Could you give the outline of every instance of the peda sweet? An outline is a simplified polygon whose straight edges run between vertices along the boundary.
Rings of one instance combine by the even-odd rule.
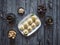
[[[34,24],[33,22],[31,26],[33,27],[31,28],[33,28],[37,27],[36,26],[35,22]]]
[[[22,30],[24,30],[24,26],[22,25],[20,26],[20,30],[24,31]]]
[[[38,18],[35,22],[36,25],[38,26],[40,24],[40,20]]]
[[[37,18],[35,15],[34,15],[32,17],[31,15],[31,19],[33,20],[34,23]]]
[[[23,24],[25,29],[27,29],[28,25],[29,26],[28,22],[24,22]]]
[[[23,32],[25,36],[26,35],[29,33],[27,29],[26,28]]]
[[[18,13],[23,14],[25,11],[23,8],[19,8]]]
[[[32,27],[30,26],[28,26],[28,31],[31,32],[32,31]]]
[[[27,21],[30,26],[33,22],[31,18],[30,17]]]

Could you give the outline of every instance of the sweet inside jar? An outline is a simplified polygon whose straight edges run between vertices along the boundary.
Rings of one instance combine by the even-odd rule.
[[[13,19],[13,17],[11,16],[7,16],[7,21],[12,21]]]
[[[52,25],[53,24],[53,20],[52,17],[48,16],[46,19],[46,24],[48,25]]]

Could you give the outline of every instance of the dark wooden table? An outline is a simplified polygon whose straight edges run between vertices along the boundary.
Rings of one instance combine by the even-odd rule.
[[[60,0],[0,0],[0,10],[1,10],[6,13],[14,13],[15,14],[17,18],[16,17],[16,25],[13,27],[11,28],[15,29],[16,33],[17,31],[17,36],[15,40],[15,45],[38,45],[39,41],[38,43],[38,39],[42,39],[41,40],[40,44],[43,45],[60,45]],[[23,36],[22,36],[17,27],[18,21],[17,20],[22,20],[26,15],[30,13],[34,13],[37,14],[37,6],[41,4],[45,4],[47,8],[47,11],[46,16],[52,16],[54,21],[54,25],[52,27],[54,28],[50,28],[50,32],[48,28],[47,30],[46,27],[44,25],[44,20],[45,19],[41,18],[42,24],[40,28],[37,30],[39,31],[37,31],[32,35],[30,37],[26,38]],[[10,45],[9,41],[10,43],[10,41],[8,37],[7,36],[7,32],[9,31],[10,27],[11,26],[8,26],[6,22],[0,18],[0,45]],[[19,16],[17,12],[17,11],[19,7],[23,7],[25,10],[25,14],[23,16]],[[48,5],[49,2],[47,1],[50,1],[51,5],[49,5],[53,8],[51,10]],[[47,41],[48,37],[48,32],[49,34],[49,41]],[[51,44],[48,44],[49,43]]]

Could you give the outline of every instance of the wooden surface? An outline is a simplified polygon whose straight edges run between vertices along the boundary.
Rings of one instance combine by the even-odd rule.
[[[15,40],[15,45],[38,45],[38,41],[37,38],[42,40],[41,41],[41,43],[40,41],[41,45],[60,45],[60,0],[49,0],[51,3],[51,5],[52,9],[49,9],[48,4],[48,0],[4,0],[0,0],[0,10],[4,11],[6,13],[14,13],[16,16],[16,25],[13,27],[11,28],[15,29],[16,33],[17,31],[17,36]],[[37,32],[36,32],[31,36],[27,38],[26,38],[23,36],[22,36],[17,27],[18,21],[23,19],[26,15],[30,13],[34,13],[37,14],[37,6],[41,4],[45,4],[47,8],[47,11],[46,16],[52,16],[54,21],[54,25],[49,29],[46,29],[45,25],[44,27],[44,20],[45,19],[41,18],[42,24],[40,28],[39,28]],[[9,43],[10,41],[7,36],[7,32],[9,31],[10,27],[7,23],[0,18],[0,45],[11,45]],[[23,16],[19,16],[17,13],[17,11],[19,7],[23,7],[25,10],[25,14]],[[48,35],[49,32],[49,37],[50,44],[47,43]],[[50,30],[51,31],[49,31],[49,30]]]

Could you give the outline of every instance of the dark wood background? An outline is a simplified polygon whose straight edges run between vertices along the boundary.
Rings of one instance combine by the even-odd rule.
[[[39,42],[38,39],[41,39],[41,43],[40,41],[41,45],[60,45],[60,0],[0,0],[0,10],[4,11],[6,13],[14,13],[15,14],[17,18],[16,19],[16,25],[13,27],[11,28],[15,29],[15,30],[17,33],[17,37],[15,39],[15,45],[38,45]],[[26,38],[20,34],[20,33],[17,27],[18,21],[23,19],[26,15],[30,13],[34,13],[37,14],[37,6],[41,4],[45,4],[47,8],[47,11],[46,16],[52,16],[54,21],[54,25],[49,29],[47,29],[44,25],[44,19],[41,19],[42,23],[41,27],[39,28],[37,32],[36,32],[31,36],[27,38]],[[7,32],[9,31],[10,27],[7,23],[0,18],[0,45],[10,45],[9,41],[10,43],[10,41],[8,37],[7,36]],[[25,14],[22,16],[20,16],[17,14],[17,10],[19,7],[23,7],[25,10]],[[48,5],[48,1],[52,2],[51,3],[51,5],[52,9],[49,9]],[[49,35],[49,42],[48,39],[48,33]],[[50,31],[49,32],[49,30],[50,30]],[[48,44],[49,43],[51,44]]]

